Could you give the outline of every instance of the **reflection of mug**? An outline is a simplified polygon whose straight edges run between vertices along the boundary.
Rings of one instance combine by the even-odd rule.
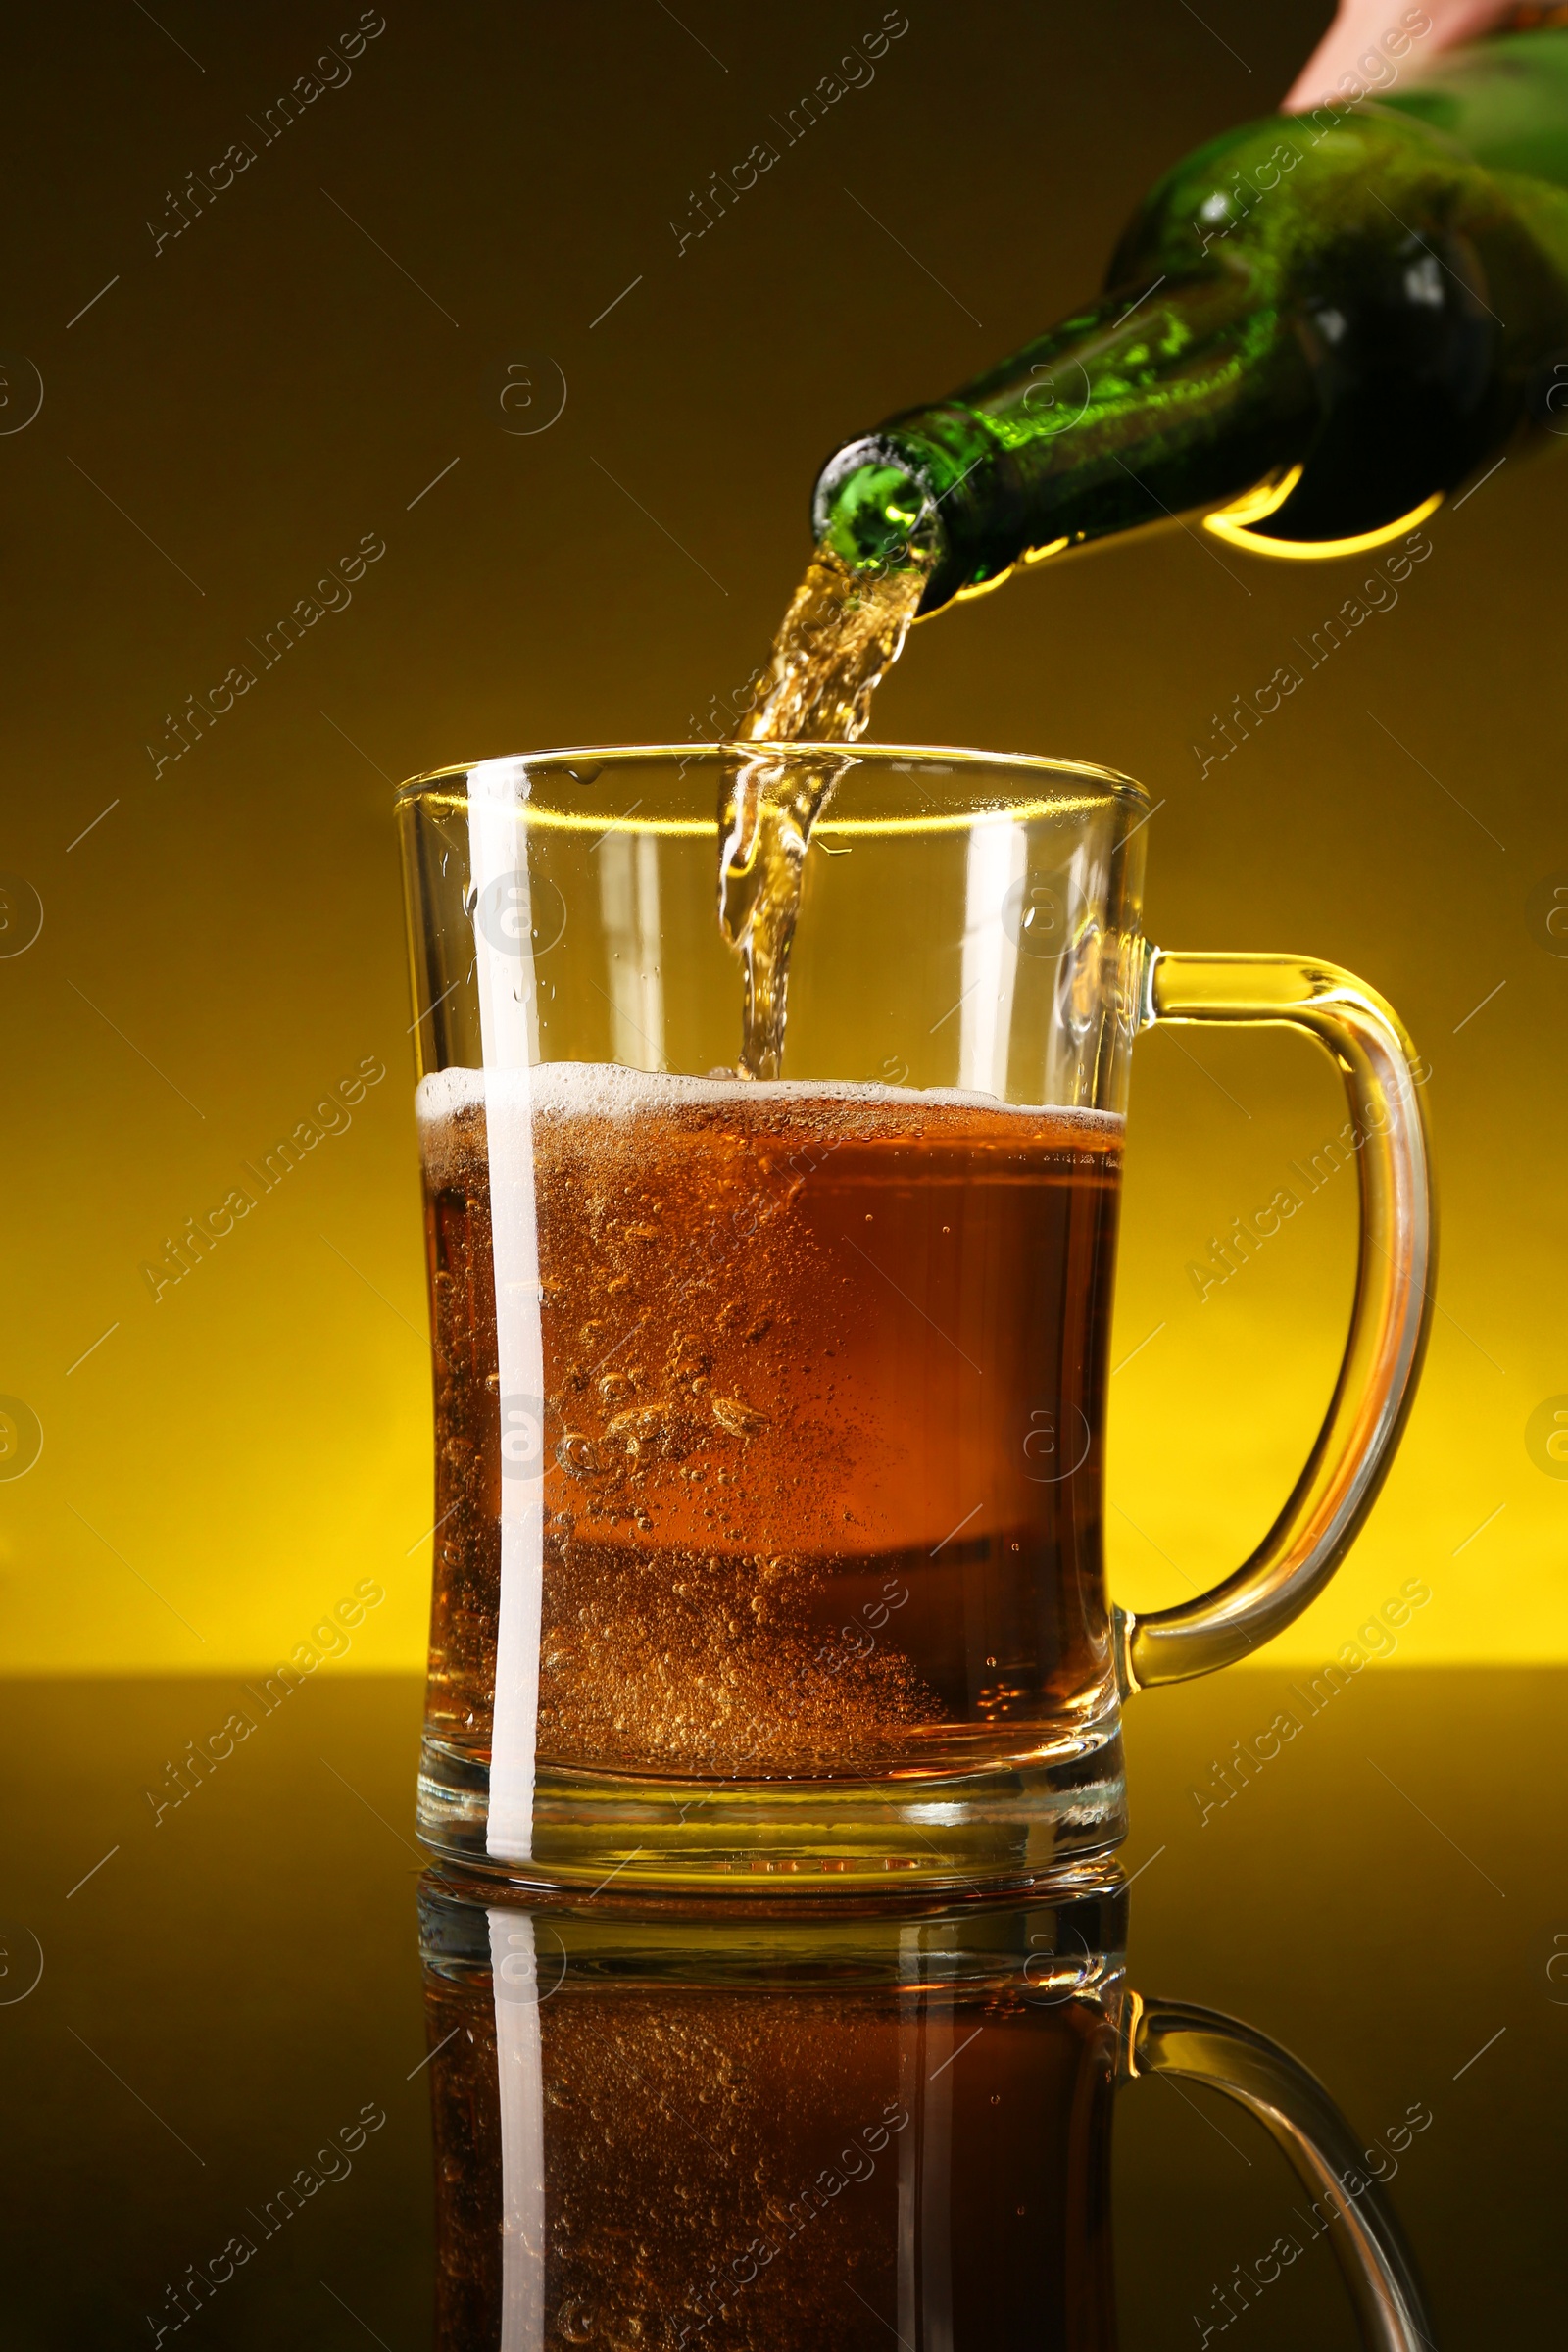
[[[497,760],[410,785],[401,798],[415,960],[436,1379],[436,1565],[420,1826],[438,1850],[540,1880],[886,1885],[889,1872],[1026,1883],[1124,1832],[1119,1705],[1129,1691],[1241,1658],[1320,1592],[1368,1510],[1412,1396],[1433,1271],[1425,1135],[1405,1039],[1387,1006],[1342,970],[1289,956],[1170,955],[1140,937],[1144,795],[1106,772],[983,756],[847,749],[806,857],[781,1079],[737,1077],[740,972],[715,919],[716,809],[744,754],[725,746]],[[1277,1524],[1252,1558],[1213,1592],[1137,1621],[1107,1603],[1101,1541],[1108,1330],[1130,1048],[1157,1020],[1304,1027],[1337,1056],[1349,1097],[1339,1152],[1359,1165],[1364,1239],[1349,1342],[1324,1431]],[[768,760],[821,773],[823,754],[783,745]]]
[[[629,1917],[621,1906],[487,1907],[432,1873],[420,1894],[436,2164],[439,2352],[531,2352],[550,2344],[766,2347],[768,2352],[875,2352],[892,2333],[912,2351],[988,2352],[1021,2344],[1105,2352],[1115,2343],[1110,2219],[1112,2092],[1117,2083],[1152,2072],[1199,2080],[1250,2108],[1283,2147],[1303,2187],[1273,2249],[1202,2318],[1216,2335],[1264,2292],[1289,2296],[1288,2273],[1318,2235],[1329,2234],[1370,2345],[1409,2352],[1431,2336],[1413,2268],[1374,2178],[1397,2168],[1383,2144],[1365,2151],[1315,2081],[1278,2045],[1216,2012],[1141,2000],[1123,1984],[1126,1893],[1102,1886],[1047,1903],[799,1923],[796,1917]],[[1426,2109],[1387,2135],[1406,2146],[1433,2119]]]

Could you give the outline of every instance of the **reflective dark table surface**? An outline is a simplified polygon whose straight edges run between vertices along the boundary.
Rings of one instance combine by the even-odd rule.
[[[186,1743],[220,1751],[238,1682],[12,1684],[3,1716],[8,1823],[0,2014],[5,2111],[0,2342],[10,2352],[157,2343],[415,2348],[562,2342],[636,2347],[905,2343],[907,2352],[1111,2341],[1103,2316],[1054,2304],[1059,2277],[1094,2267],[1108,2208],[1120,2343],[1132,2350],[1220,2340],[1321,2351],[1360,2340],[1326,2230],[1263,2129],[1200,2083],[1145,2081],[1091,2117],[1073,2082],[1106,2076],[1092,1984],[1035,1968],[1049,1998],[1014,2032],[883,2036],[841,1921],[796,1930],[787,1964],[759,1931],[746,1992],[688,1994],[676,2034],[623,1950],[643,1931],[539,1917],[525,1935],[531,1998],[593,1987],[594,2001],[559,2001],[514,2047],[487,1971],[508,1945],[485,1916],[424,1889],[410,1818],[421,1692],[412,1679],[307,1685],[198,1778]],[[1371,1669],[1329,1699],[1263,1668],[1140,1699],[1127,1723],[1134,1834],[1121,1859],[1128,1888],[1077,1913],[1072,1949],[1125,1933],[1128,1982],[1146,1996],[1225,2011],[1296,2053],[1347,2115],[1414,2253],[1440,2345],[1539,2341],[1560,2328],[1568,1964],[1561,1672]],[[540,2311],[500,2301],[496,2049],[530,2076],[553,2263]],[[905,2190],[920,2136],[922,2242],[942,2245],[942,2282],[911,2290]],[[845,2187],[817,2199],[809,2240],[773,2220],[817,2163]],[[735,1935],[731,1926],[681,1931],[688,1976]],[[952,2158],[937,2163],[934,2079],[951,2066]],[[718,2294],[711,2279],[774,2241],[760,2277]],[[1289,1742],[1259,1739],[1284,1705],[1305,1721]],[[916,2068],[919,2131],[898,2121]]]

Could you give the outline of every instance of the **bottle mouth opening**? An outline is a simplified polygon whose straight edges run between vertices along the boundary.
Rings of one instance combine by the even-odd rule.
[[[1005,456],[970,414],[956,407],[918,411],[917,421],[893,423],[840,448],[823,467],[813,491],[812,519],[816,540],[853,568],[864,572],[908,566],[923,569],[928,576],[914,618],[926,618],[959,595],[982,593],[1005,575],[1006,564],[988,560],[986,517],[996,504],[998,466]]]
[[[900,438],[878,433],[845,445],[833,455],[818,476],[812,495],[812,524],[815,540],[857,572],[869,573],[905,569],[940,569],[948,554],[948,535],[940,510],[941,488],[937,481],[936,451],[926,452]]]

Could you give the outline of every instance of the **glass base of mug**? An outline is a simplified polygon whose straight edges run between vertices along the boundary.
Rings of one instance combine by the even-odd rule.
[[[537,1779],[531,1854],[509,1856],[487,1850],[487,1768],[447,1743],[426,1737],[421,1757],[417,1825],[420,1840],[440,1859],[521,1886],[597,1891],[613,1881],[617,1891],[876,1893],[975,1888],[992,1893],[1031,1886],[1119,1845],[1128,1829],[1119,1711],[1051,1752],[959,1773],[885,1780],[674,1783],[600,1772],[542,1770]]]

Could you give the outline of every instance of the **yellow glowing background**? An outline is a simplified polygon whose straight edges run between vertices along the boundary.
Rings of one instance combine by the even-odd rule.
[[[9,1178],[0,1391],[37,1415],[44,1449],[25,1477],[0,1481],[0,1599],[12,1671],[217,1669],[283,1656],[367,1578],[383,1590],[334,1671],[416,1666],[423,1657],[431,1468],[420,1228],[392,785],[420,768],[559,742],[666,740],[719,731],[802,564],[812,473],[836,441],[1009,350],[1091,290],[1134,198],[1172,160],[1283,89],[1329,12],[1293,4],[1248,19],[1248,71],[1191,13],[1138,0],[1108,38],[1095,12],[1016,11],[970,45],[959,17],[916,11],[875,68],[702,235],[694,195],[747,153],[882,12],[709,10],[697,40],[664,12],[400,11],[270,136],[267,109],[312,68],[323,34],[297,13],[203,24],[203,74],[130,10],[14,125],[16,179],[41,196],[9,260],[4,345],[42,377],[39,414],[0,438],[6,543],[5,946],[44,911],[34,943],[2,957]],[[1541,911],[1568,858],[1558,606],[1568,465],[1517,460],[1425,523],[1430,556],[1312,667],[1314,637],[1381,559],[1274,564],[1184,528],[1054,566],[919,629],[878,710],[879,735],[1092,759],[1137,775],[1153,793],[1149,930],[1171,946],[1300,950],[1348,963],[1396,1003],[1427,1055],[1444,1224],[1438,1312],[1425,1386],[1388,1490],[1337,1585],[1270,1657],[1325,1659],[1412,1577],[1430,1586],[1394,1663],[1568,1655],[1561,1538],[1568,1494],[1526,1430],[1567,1384],[1561,1189],[1568,958],[1552,953]],[[1340,1127],[1338,1079],[1302,1043],[1178,1031],[1140,1044],[1116,1332],[1110,1530],[1114,1592],[1136,1607],[1170,1601],[1239,1563],[1290,1488],[1332,1384],[1353,1272],[1353,1177],[1328,1181],[1255,1261],[1200,1300],[1188,1269]],[[140,1269],[307,1120],[330,1128],[193,1272],[155,1300]],[[1289,662],[1304,683],[1227,757],[1217,720]],[[258,680],[175,760],[172,721],[243,662]],[[321,613],[265,667],[269,631],[305,598]],[[0,426],[29,407],[31,378],[14,355]],[[369,1065],[387,1074],[324,1114],[317,1106]],[[502,410],[509,363],[535,405]]]

